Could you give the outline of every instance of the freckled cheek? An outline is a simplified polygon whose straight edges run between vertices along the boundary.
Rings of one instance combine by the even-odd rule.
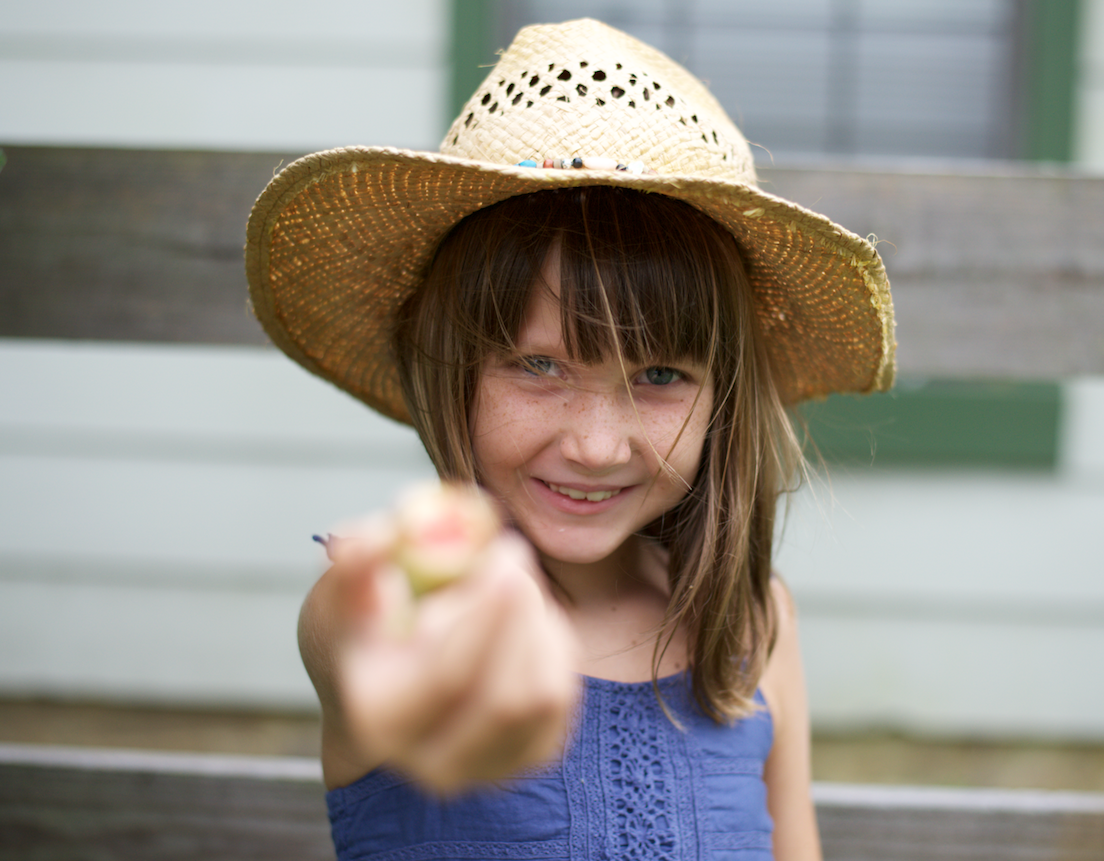
[[[491,414],[494,418],[496,431],[514,433],[523,432],[534,424],[541,421],[544,416],[544,412],[538,400],[515,394],[511,397],[499,399],[492,407]]]
[[[653,443],[657,444],[662,441],[669,443],[679,438],[680,449],[683,441],[703,438],[709,419],[707,410],[703,409],[701,403],[690,413],[688,404],[673,405],[669,409],[645,418],[645,429]]]
[[[487,385],[481,390],[474,416],[470,427],[474,443],[484,463],[491,463],[514,457],[526,448],[526,444],[538,429],[547,426],[543,409],[539,401],[511,391],[504,391],[492,385]]]
[[[669,463],[685,476],[696,474],[703,454],[705,436],[708,425],[708,416],[699,405],[688,418],[684,410],[674,411],[661,421],[656,421],[646,428],[652,444],[659,453],[666,456]],[[674,443],[674,450],[669,449]]]

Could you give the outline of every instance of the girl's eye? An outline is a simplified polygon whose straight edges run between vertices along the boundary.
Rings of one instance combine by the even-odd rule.
[[[558,369],[555,362],[547,357],[537,356],[528,356],[519,359],[518,364],[524,371],[535,376],[555,376]]]
[[[682,374],[676,369],[665,367],[653,367],[645,370],[642,375],[649,385],[665,386],[678,381],[682,379]]]

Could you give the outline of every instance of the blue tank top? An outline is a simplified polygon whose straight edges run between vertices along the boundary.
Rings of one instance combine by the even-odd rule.
[[[690,692],[689,677],[683,674],[659,681],[667,706],[683,725],[682,731],[665,717],[650,683],[620,683],[586,677],[582,709],[561,761],[526,772],[504,784],[472,792],[446,801],[428,797],[407,781],[385,769],[377,769],[348,786],[330,791],[326,796],[336,851],[340,861],[415,861],[457,859],[566,859],[589,861],[621,859],[739,859],[743,861],[770,861],[772,827],[762,775],[774,732],[766,708],[731,726],[717,725],[699,710]]]

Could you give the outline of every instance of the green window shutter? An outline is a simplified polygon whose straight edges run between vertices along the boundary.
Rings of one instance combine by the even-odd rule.
[[[493,44],[498,8],[497,0],[452,0],[451,6],[450,85],[444,129],[448,128],[459,113],[463,106],[486,76],[497,58],[495,52],[498,46]]]
[[[815,447],[829,464],[872,465],[879,467],[940,466],[1027,469],[1053,469],[1056,464],[1061,413],[1061,385],[1054,383],[1009,383],[958,381],[903,381],[892,392],[868,397],[833,396],[824,401],[804,405],[799,411]],[[815,460],[815,451],[810,447],[810,456]]]
[[[1071,159],[1072,153],[1080,12],[1080,0],[1027,0],[1023,8],[1024,50],[1023,84],[1024,88],[1024,154],[1025,159],[1066,162]]]

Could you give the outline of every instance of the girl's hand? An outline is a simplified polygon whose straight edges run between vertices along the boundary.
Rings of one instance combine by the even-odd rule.
[[[379,519],[366,522],[330,548],[335,564],[315,588],[304,607],[300,636],[304,657],[323,704],[323,764],[328,787],[345,785],[385,761],[434,792],[452,792],[476,782],[500,779],[555,756],[564,742],[569,714],[578,695],[574,637],[563,614],[545,590],[540,570],[530,545],[519,536],[498,532],[471,561],[469,571],[417,600],[396,562],[394,520]]]

